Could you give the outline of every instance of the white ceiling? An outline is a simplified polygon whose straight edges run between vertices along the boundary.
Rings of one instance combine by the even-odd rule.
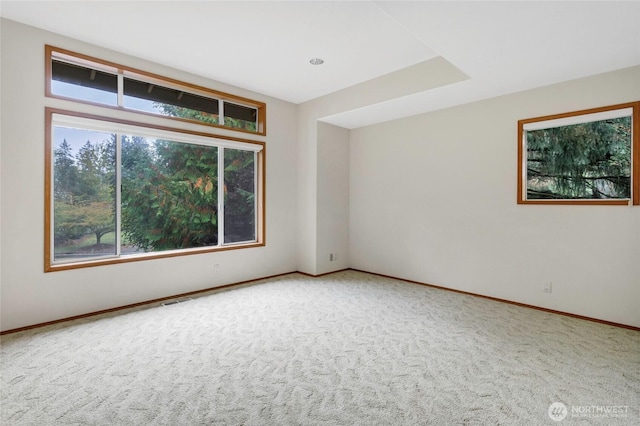
[[[301,103],[392,72],[441,56],[470,77],[465,81],[401,97],[325,118],[329,122],[351,128],[640,64],[640,1],[614,2],[508,2],[354,1],[350,2],[312,1],[256,2],[234,1],[0,1],[0,16],[145,59],[292,102]],[[319,67],[308,64],[311,57],[322,57],[326,62]]]

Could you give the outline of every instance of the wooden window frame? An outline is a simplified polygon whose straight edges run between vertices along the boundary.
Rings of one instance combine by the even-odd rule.
[[[265,246],[266,228],[266,217],[265,213],[266,203],[265,195],[266,189],[266,144],[262,142],[183,129],[165,126],[101,116],[74,111],[47,107],[45,111],[45,212],[44,219],[45,235],[44,272],[50,272],[116,264],[197,254]],[[124,256],[96,259],[86,259],[76,262],[54,263],[54,257],[52,252],[53,234],[52,224],[53,212],[53,148],[52,143],[54,114],[76,117],[110,123],[147,128],[156,130],[236,142],[261,145],[261,150],[257,152],[256,187],[256,241],[214,246],[172,250],[135,254],[128,254]]]
[[[145,71],[60,48],[45,44],[45,93],[47,97],[67,100],[107,108],[126,111],[149,116],[166,118],[167,119],[192,123],[252,134],[266,136],[266,104],[261,102],[173,79]],[[130,78],[198,95],[257,109],[256,132],[220,124],[215,124],[179,117],[175,117],[147,112],[121,106],[112,106],[73,98],[52,93],[51,83],[53,74],[52,62],[55,57],[64,61],[97,69]]]
[[[521,120],[518,121],[518,146],[517,204],[575,205],[640,205],[640,101],[576,111]],[[628,109],[632,108],[631,173],[631,198],[621,199],[527,199],[526,152],[525,125],[531,123],[561,119],[616,110]]]

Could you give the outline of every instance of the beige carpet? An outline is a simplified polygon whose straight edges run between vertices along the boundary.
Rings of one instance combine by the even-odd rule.
[[[449,425],[640,424],[640,333],[632,331],[347,270],[318,279],[294,274],[199,297],[181,304],[140,308],[4,336],[1,343],[1,425]],[[548,414],[553,402],[564,403],[565,419],[556,423]]]

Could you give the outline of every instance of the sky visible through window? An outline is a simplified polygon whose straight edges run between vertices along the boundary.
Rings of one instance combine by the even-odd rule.
[[[89,101],[106,105],[117,106],[117,94],[111,92],[80,86],[73,84],[52,80],[51,85],[52,93],[62,96]],[[73,129],[61,127],[56,127],[54,134],[54,149],[58,147],[65,138],[75,154],[88,140],[92,143],[103,142],[104,133]],[[138,98],[127,96],[127,107],[138,110],[149,112],[160,113],[159,109],[154,104],[154,102]]]
[[[108,133],[88,130],[57,126],[54,126],[53,139],[54,149],[58,149],[64,140],[66,140],[72,151],[72,155],[76,155],[81,148],[88,142],[95,145],[109,140],[111,135]]]
[[[51,80],[51,89],[53,94],[97,103],[105,105],[117,106],[117,94],[112,92],[81,86],[75,84],[67,83],[55,80]],[[152,101],[147,100],[130,96],[125,96],[125,104],[127,108],[148,112],[163,114],[157,105]]]
[[[75,84],[67,83],[51,79],[51,91],[53,94],[96,103],[107,105],[117,106],[117,93],[80,86]]]

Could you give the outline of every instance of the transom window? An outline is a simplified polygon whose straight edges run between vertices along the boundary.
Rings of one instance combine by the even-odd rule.
[[[89,57],[65,50],[47,46],[47,96],[58,97],[150,114],[166,116],[176,120],[190,121],[212,126],[229,128],[240,131],[266,135],[265,119],[267,106],[263,103],[204,88]]]

